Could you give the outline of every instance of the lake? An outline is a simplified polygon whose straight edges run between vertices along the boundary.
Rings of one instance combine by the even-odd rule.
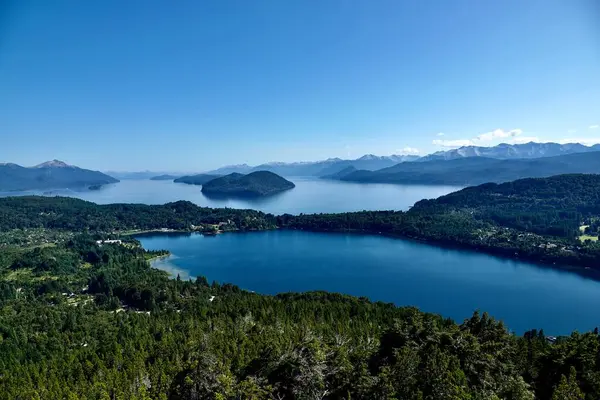
[[[345,234],[314,233],[299,231],[267,231],[248,233],[230,233],[207,238],[199,234],[138,236],[146,249],[166,249],[172,252],[172,257],[155,262],[154,266],[180,275],[185,279],[199,275],[224,283],[233,283],[244,289],[266,294],[273,294],[290,291],[328,290],[393,303],[400,306],[411,305],[461,321],[471,316],[474,310],[486,311],[496,318],[503,320],[510,329],[520,334],[532,328],[543,328],[547,334],[567,334],[574,330],[586,331],[600,325],[600,310],[594,306],[600,303],[600,285],[595,281],[576,274],[473,252],[441,248],[415,242],[378,236]]]
[[[198,205],[212,207],[251,208],[275,214],[326,213],[371,210],[406,210],[416,202],[424,198],[435,198],[460,189],[454,186],[405,185],[381,184],[365,184],[302,178],[288,178],[297,185],[294,189],[270,197],[255,199],[214,199],[205,197],[201,192],[201,187],[168,181],[134,180],[124,180],[115,184],[107,185],[99,190],[87,190],[77,191],[68,189],[47,191],[9,192],[0,193],[0,196],[15,195],[47,195],[76,197],[99,204],[116,203],[131,203],[160,204],[180,200],[188,200]]]

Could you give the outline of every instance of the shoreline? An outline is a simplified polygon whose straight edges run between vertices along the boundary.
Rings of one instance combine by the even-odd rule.
[[[195,231],[185,230],[180,230],[164,228],[159,228],[161,229],[139,230],[134,230],[122,232],[113,232],[113,234],[125,236],[131,236],[148,234],[159,233],[186,233],[193,232]]]
[[[543,268],[547,268],[565,272],[574,273],[580,276],[600,282],[600,270],[589,267],[570,264],[557,261],[539,259],[535,257],[529,257],[522,255],[514,255],[513,250],[489,247],[487,248],[482,248],[459,242],[450,242],[424,238],[407,236],[399,234],[385,233],[377,231],[339,229],[341,230],[324,230],[278,227],[270,229],[254,230],[235,230],[218,232],[216,235],[209,235],[212,237],[225,233],[233,233],[237,234],[272,231],[278,230],[285,231],[298,231],[315,233],[338,234],[347,234],[377,236],[400,240],[405,240],[425,245],[451,250],[467,251],[474,253],[487,255],[502,260],[506,260],[527,263]],[[174,230],[170,231],[158,230],[154,230],[142,233],[155,234],[198,234],[202,235],[202,231],[182,230]]]
[[[171,257],[172,255],[172,254],[169,250],[167,254],[155,256],[147,259],[145,260],[147,261],[151,264],[154,262]]]

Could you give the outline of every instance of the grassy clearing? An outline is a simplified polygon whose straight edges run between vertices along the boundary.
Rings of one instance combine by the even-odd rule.
[[[579,227],[579,229],[582,234],[582,235],[579,236],[579,239],[581,242],[585,242],[586,240],[590,240],[595,242],[598,241],[598,236],[594,236],[583,234],[589,225],[583,225]]]
[[[54,243],[45,243],[43,244],[35,245],[24,247],[19,248],[24,251],[31,251],[36,249],[37,248],[45,248],[54,247],[57,245]]]
[[[11,271],[5,276],[4,280],[9,281],[14,281],[31,279],[32,273],[32,269],[28,268],[22,268],[24,269],[20,269],[12,271]]]
[[[34,281],[40,282],[49,281],[54,281],[59,279],[59,276],[48,274],[46,274],[44,275],[31,278],[33,282]]]

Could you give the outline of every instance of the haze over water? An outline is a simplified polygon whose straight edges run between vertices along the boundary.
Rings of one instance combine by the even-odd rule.
[[[75,197],[100,204],[115,203],[130,203],[161,204],[181,200],[187,200],[202,206],[213,207],[249,208],[275,214],[328,213],[370,210],[406,210],[416,202],[424,198],[435,198],[460,189],[460,187],[448,186],[373,184],[365,184],[293,177],[288,179],[295,183],[295,188],[277,195],[258,199],[229,199],[225,200],[209,198],[201,194],[201,186],[190,185],[168,181],[134,180],[124,180],[115,184],[107,185],[99,190],[74,191],[70,190],[39,191],[0,193],[0,196],[35,194],[57,195]]]

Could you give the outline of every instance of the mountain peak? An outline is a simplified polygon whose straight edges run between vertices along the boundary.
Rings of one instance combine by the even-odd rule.
[[[367,154],[359,158],[357,159],[359,160],[372,160],[381,158],[373,154]]]
[[[35,168],[66,168],[71,166],[62,161],[55,159],[54,160],[48,161],[35,166]]]
[[[579,143],[569,143],[563,144],[550,142],[546,143],[540,143],[531,141],[527,143],[515,144],[502,143],[496,146],[491,147],[465,146],[455,149],[434,153],[424,157],[419,161],[442,160],[451,160],[470,157],[485,157],[499,159],[530,159],[556,156],[569,154],[591,152],[599,149]]]

